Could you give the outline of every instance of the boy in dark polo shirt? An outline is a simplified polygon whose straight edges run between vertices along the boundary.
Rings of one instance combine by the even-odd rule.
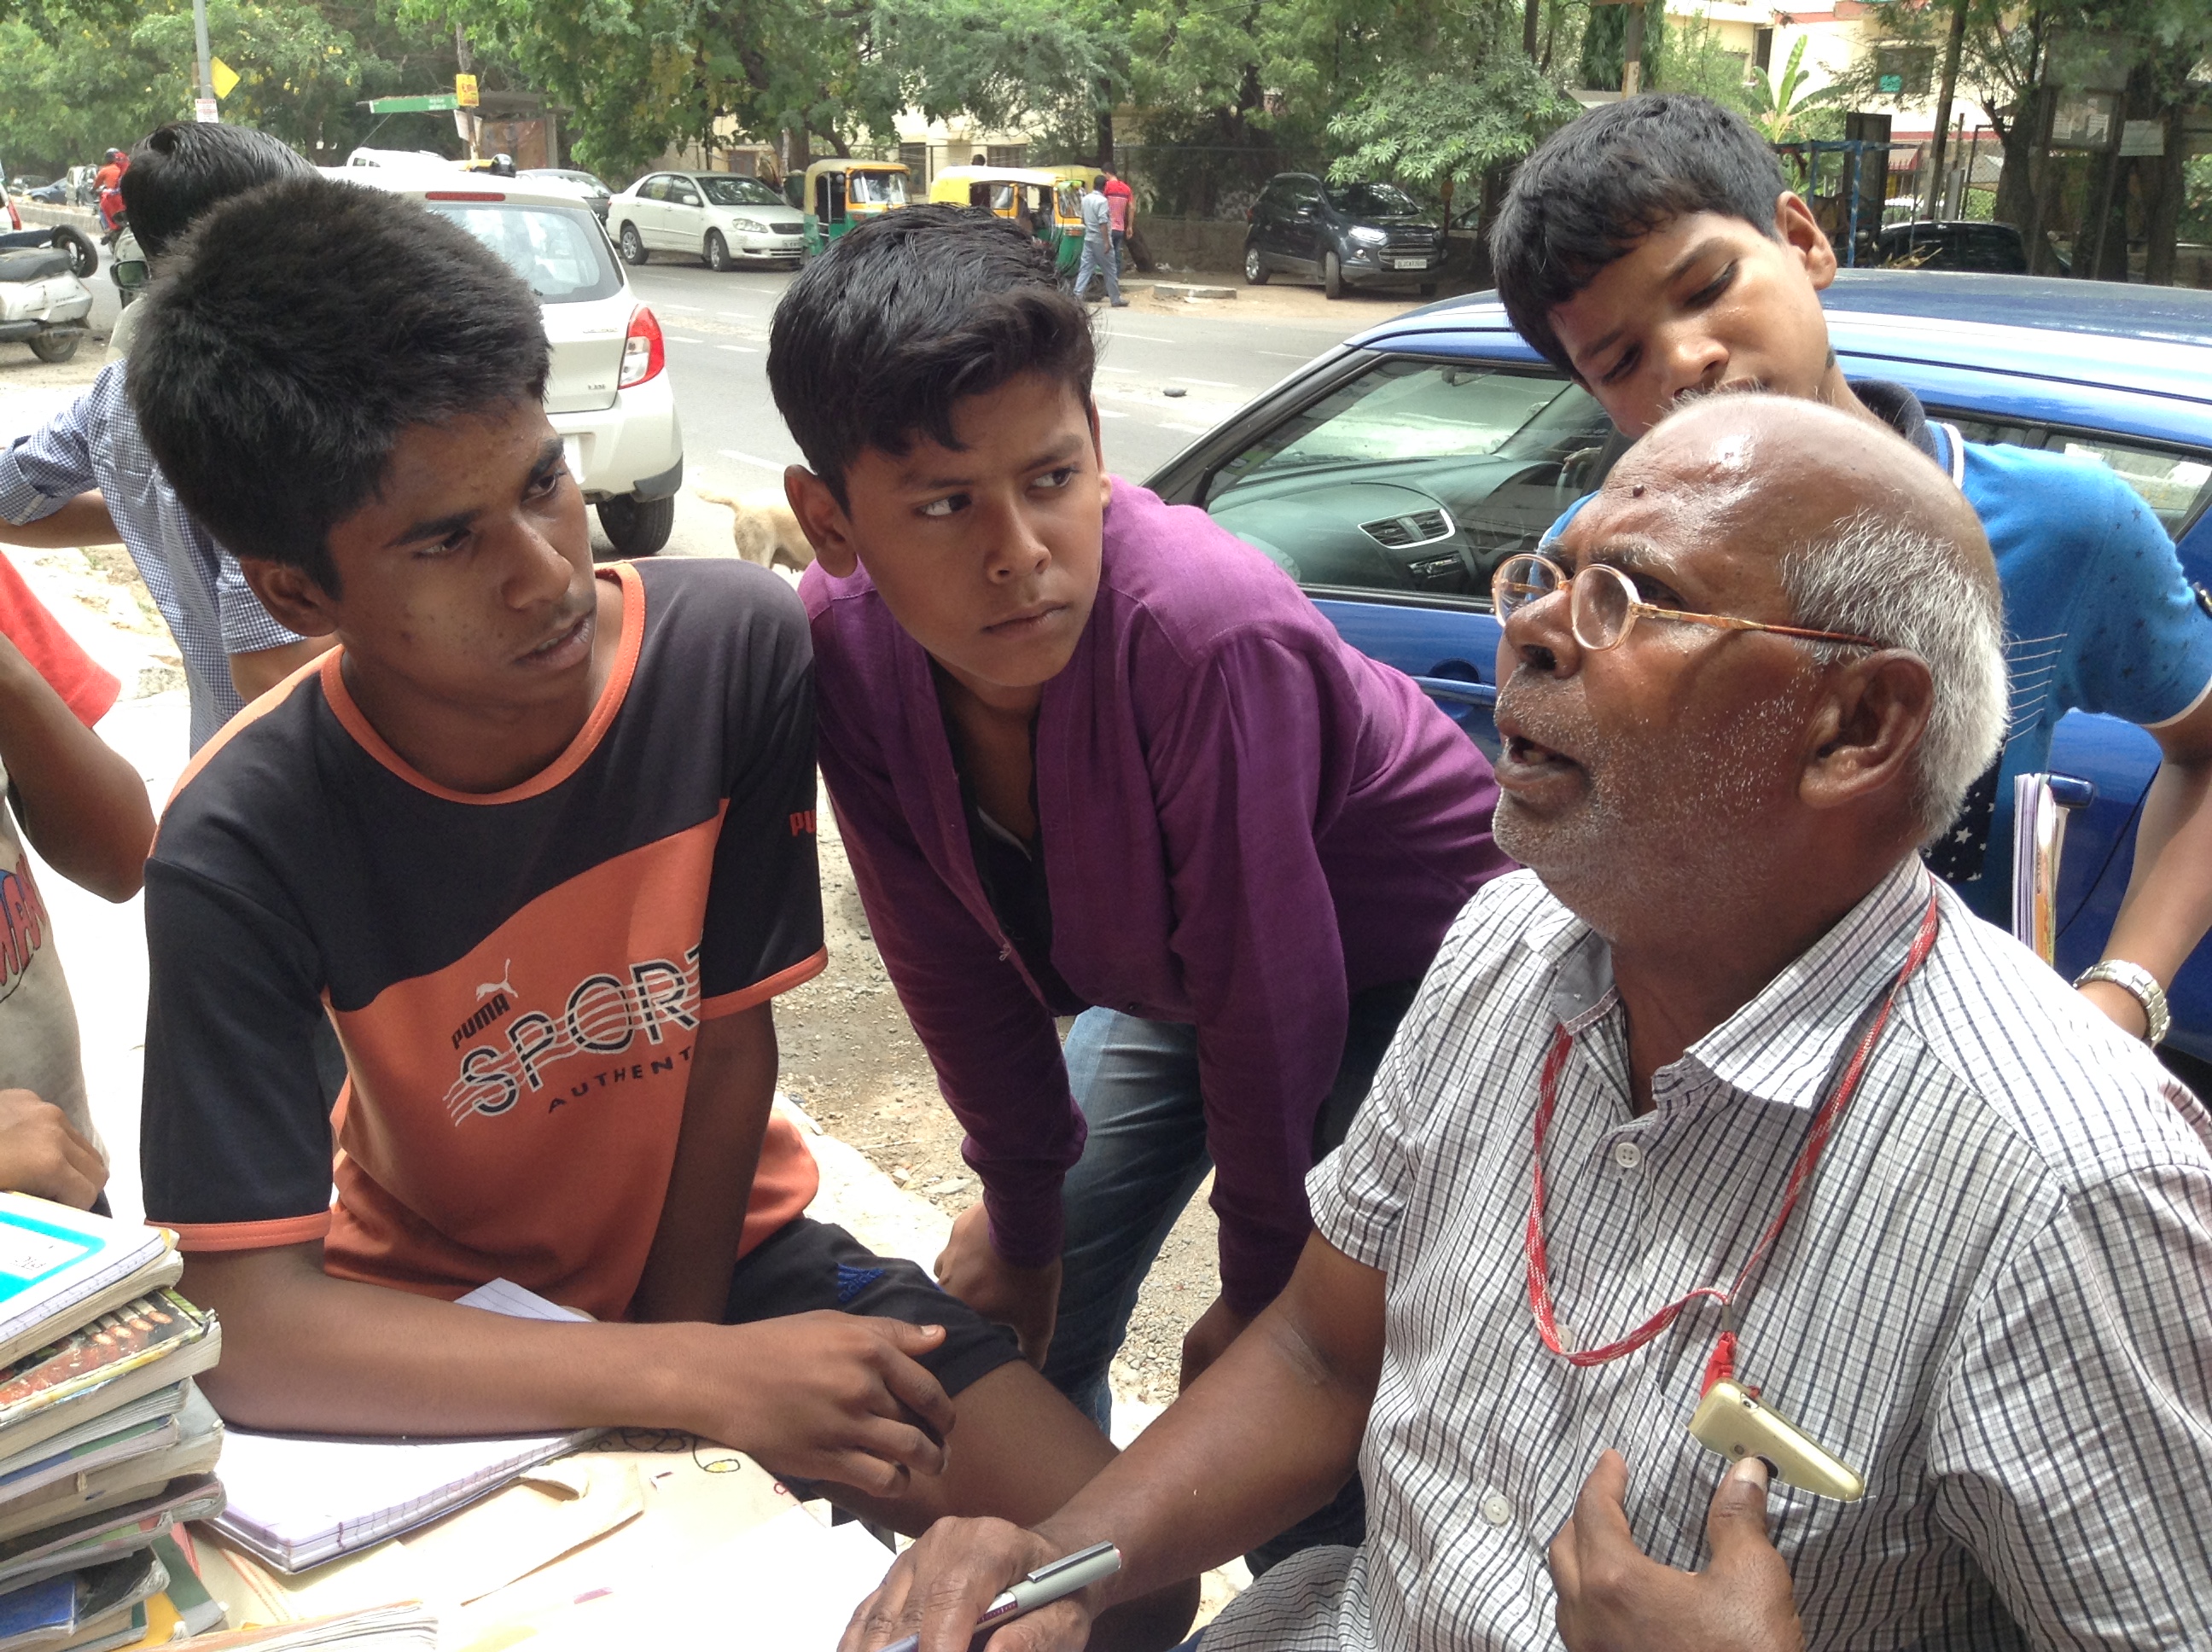
[[[2166,759],[2142,811],[2130,883],[2100,963],[2075,983],[2101,1011],[2135,1036],[2152,1036],[2166,1017],[2164,990],[2212,924],[2212,628],[2164,530],[2131,488],[2102,465],[2053,452],[1966,441],[1899,384],[1846,380],[1831,348],[1820,294],[1835,277],[1837,258],[1805,202],[1787,189],[1775,156],[1744,118],[1696,96],[1641,96],[1588,113],[1553,135],[1519,169],[1492,235],[1499,293],[1521,336],[1598,400],[1625,436],[1641,436],[1683,395],[1747,388],[1816,399],[1891,426],[1953,477],[1985,528],[2003,588],[2012,701],[2008,743],[1948,835],[1929,846],[1927,859],[1984,919],[2009,923],[2014,776],[2046,768],[2053,730],[2069,709],[2106,713],[2143,726]]]
[[[152,297],[134,355],[130,391],[149,440],[187,505],[234,548],[260,598],[299,633],[340,640],[203,752],[171,805],[147,878],[151,986],[143,1142],[148,1215],[180,1232],[189,1289],[224,1318],[227,1356],[210,1396],[241,1424],[337,1433],[484,1434],[630,1424],[689,1430],[745,1449],[780,1473],[836,1483],[839,1499],[915,1530],[953,1508],[1048,1509],[1110,1457],[1111,1447],[1017,1357],[1012,1343],[922,1277],[801,1216],[816,1178],[803,1142],[769,1113],[777,1066],[771,1000],[823,963],[815,864],[812,691],[803,610],[779,581],[733,561],[592,569],[582,501],[541,407],[548,349],[527,288],[466,230],[385,192],[317,179],[270,185],[219,209]],[[504,1275],[602,1322],[534,1324],[455,1308],[450,1299]],[[350,1070],[335,1141],[315,1088],[309,1037],[323,1015],[337,1024]]]
[[[1481,753],[1406,677],[1351,649],[1279,568],[1207,519],[1104,471],[1091,391],[1094,347],[1082,307],[1059,289],[1037,245],[1004,222],[917,207],[859,229],[793,282],[775,317],[769,371],[780,407],[809,461],[787,484],[820,559],[802,582],[816,642],[824,773],[878,945],[967,1137],[983,1201],[959,1219],[938,1272],[949,1291],[1019,1330],[1030,1359],[1103,1421],[1108,1369],[1161,1241],[1211,1167],[1224,1289],[1184,1341],[1185,1381],[1199,1373],[1283,1287],[1311,1232],[1304,1174],[1341,1136],[1443,931],[1472,891],[1508,865],[1489,837],[1494,789]],[[1361,1521],[1351,1498],[1307,1534],[1355,1541]],[[1078,1016],[1063,1055],[1054,1017]]]

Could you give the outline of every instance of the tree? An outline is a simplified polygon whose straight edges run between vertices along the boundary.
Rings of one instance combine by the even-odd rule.
[[[1542,137],[1578,112],[1577,106],[1528,58],[1516,53],[1487,53],[1480,67],[1470,71],[1419,70],[1400,65],[1387,69],[1328,122],[1328,135],[1346,147],[1328,169],[1337,181],[1380,177],[1432,190],[1443,198],[1448,215],[1456,179],[1480,176],[1529,152]]]
[[[1809,137],[1808,120],[1815,111],[1837,106],[1846,91],[1842,82],[1832,82],[1808,94],[1802,91],[1808,76],[1802,66],[1810,36],[1801,34],[1794,44],[1778,82],[1772,80],[1765,69],[1753,68],[1752,118],[1771,143],[1782,143]]]

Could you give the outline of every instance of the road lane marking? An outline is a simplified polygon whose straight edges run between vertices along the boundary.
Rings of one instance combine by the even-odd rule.
[[[1297,361],[1302,362],[1313,359],[1310,354],[1298,354],[1262,349],[1254,349],[1253,354],[1282,359]]]
[[[762,353],[758,348],[724,343],[715,347],[719,349],[733,353],[746,354],[757,354]]]
[[[1171,338],[1127,331],[1116,327],[1109,328],[1109,338],[1128,338],[1170,344],[1181,342]]]
[[[717,450],[720,456],[734,459],[754,467],[780,474],[787,468],[787,461],[772,460],[736,450],[725,448]]]
[[[707,342],[702,338],[668,333],[665,335],[666,342],[690,345],[701,344]]]
[[[1179,382],[1202,386],[1231,389],[1243,389],[1246,387],[1232,382],[1214,380],[1208,379],[1192,377],[1186,375],[1177,375]]]

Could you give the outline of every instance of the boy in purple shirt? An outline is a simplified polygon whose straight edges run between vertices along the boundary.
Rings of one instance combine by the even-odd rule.
[[[820,559],[801,583],[816,647],[821,762],[877,943],[967,1138],[983,1202],[960,1218],[937,1271],[948,1290],[1016,1330],[1030,1358],[1104,1424],[1107,1376],[1146,1271],[1211,1163],[1224,1291],[1185,1340],[1183,1380],[1194,1378],[1285,1284],[1310,1228],[1304,1172],[1340,1140],[1418,981],[1467,896],[1508,865],[1490,840],[1494,786],[1480,752],[1403,677],[1349,648],[1281,570],[1206,517],[1104,473],[1091,387],[1095,349],[1082,305],[1057,289],[1047,254],[1011,223],[920,207],[858,228],[794,282],[776,313],[768,369],[776,401],[811,466],[787,471],[787,495]],[[1329,1535],[1357,1541],[1356,1494]],[[1063,1054],[1054,1017],[1079,1016]]]

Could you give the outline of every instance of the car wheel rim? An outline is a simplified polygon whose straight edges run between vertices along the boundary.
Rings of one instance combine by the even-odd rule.
[[[1256,249],[1251,249],[1247,252],[1245,261],[1245,271],[1248,277],[1255,280],[1260,271],[1260,260]]]

